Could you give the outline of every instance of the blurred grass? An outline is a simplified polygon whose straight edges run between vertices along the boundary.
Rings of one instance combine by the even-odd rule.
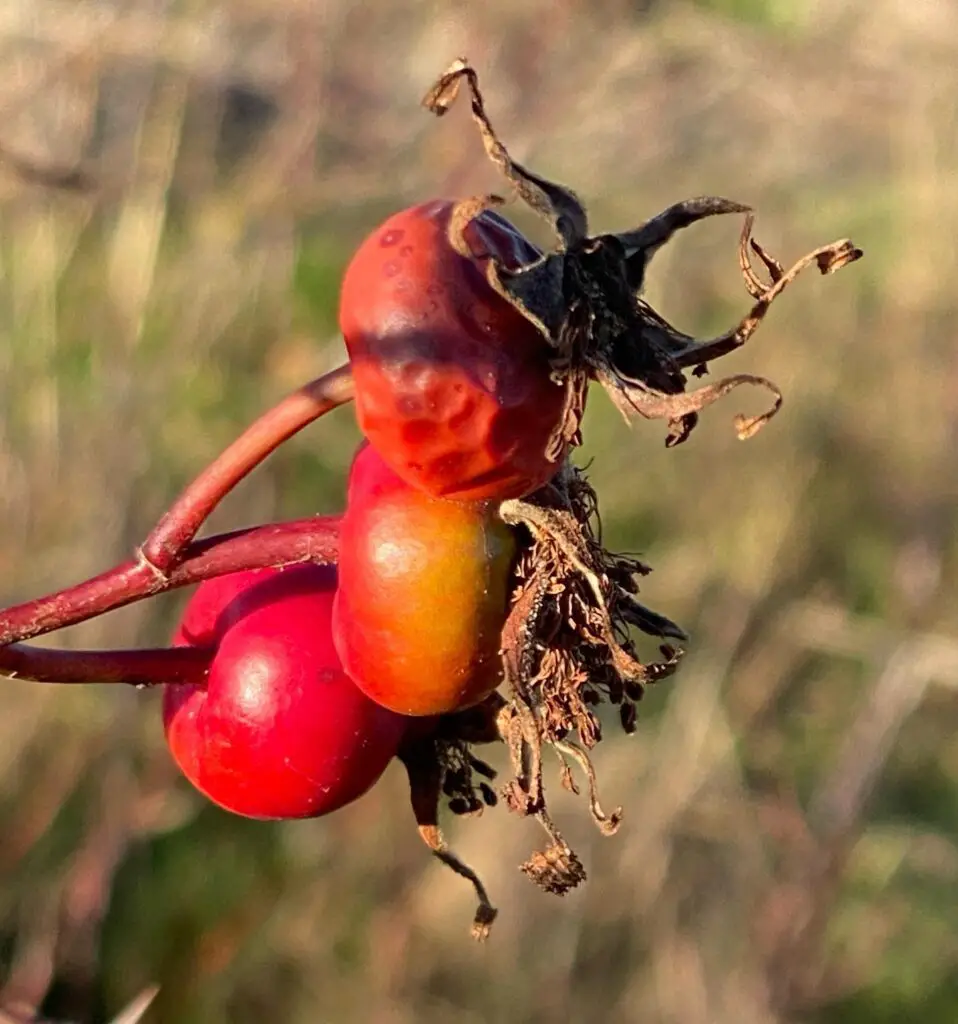
[[[272,826],[232,819],[207,805],[178,778],[163,748],[156,694],[3,682],[0,740],[0,1003],[26,1002],[53,1016],[105,1021],[152,981],[162,986],[149,1021],[555,1022],[952,1021],[958,1013],[958,817],[955,452],[958,399],[955,280],[958,14],[947,1],[707,2],[346,3],[340,0],[78,3],[8,0],[0,17],[0,144],[44,164],[83,165],[102,185],[93,195],[52,193],[0,170],[0,601],[21,600],[86,576],[129,554],[184,483],[284,391],[338,363],[335,285],[352,248],[388,211],[430,194],[468,194],[497,184],[463,110],[436,124],[417,108],[421,92],[453,56],[466,52],[481,70],[490,111],[516,156],[588,196],[597,229],[627,226],[687,194],[722,193],[757,207],[756,238],[786,263],[817,244],[849,234],[867,257],[835,278],[803,277],[723,371],[763,373],[784,387],[786,407],[753,442],[737,444],[730,418],[755,400],[741,392],[709,410],[688,445],[666,452],[660,424],[623,425],[597,393],[588,412],[586,449],[611,545],[641,552],[655,568],[642,593],[694,633],[684,671],[647,702],[636,738],[606,742],[597,757],[605,799],[627,813],[615,840],[592,835],[579,801],[559,798],[559,818],[587,864],[589,884],[560,903],[536,892],[516,870],[538,836],[501,810],[451,830],[503,911],[488,947],[468,942],[469,891],[428,859],[413,832],[400,771],[391,770],[369,798],[326,821]],[[288,444],[222,505],[211,529],[338,508],[356,426],[343,410]],[[681,327],[705,334],[723,329],[747,308],[735,258],[737,223],[706,222],[660,254],[649,278],[649,300]],[[164,642],[182,595],[115,613],[53,640],[80,645]]]

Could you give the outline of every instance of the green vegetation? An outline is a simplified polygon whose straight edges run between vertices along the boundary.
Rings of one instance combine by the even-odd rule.
[[[391,770],[368,799],[325,821],[277,826],[231,819],[208,805],[177,776],[162,743],[158,695],[110,688],[56,688],[3,680],[0,697],[0,1004],[22,999],[61,1019],[106,1020],[151,981],[163,986],[148,1021],[192,1022],[618,1022],[901,1021],[948,1024],[958,1016],[958,700],[958,552],[955,525],[958,432],[956,131],[958,18],[949,5],[748,3],[611,4],[607,31],[595,32],[593,5],[533,0],[450,6],[316,3],[237,5],[217,20],[212,2],[176,4],[163,33],[122,31],[154,7],[133,3],[72,63],[56,3],[3,41],[20,54],[38,31],[37,61],[8,63],[0,144],[70,164],[100,98],[100,193],[51,195],[0,168],[0,594],[6,604],[64,585],[126,557],[182,486],[275,398],[341,360],[335,327],[337,277],[353,245],[389,210],[430,194],[463,194],[498,187],[464,111],[435,123],[417,108],[422,89],[461,50],[482,70],[491,111],[516,155],[592,199],[597,228],[626,226],[686,195],[713,192],[755,205],[757,239],[785,263],[816,245],[848,234],[867,257],[835,278],[802,277],[727,371],[765,374],[785,390],[782,413],[747,445],[736,442],[730,419],[759,401],[741,391],[708,411],[687,446],[666,452],[660,423],[626,427],[597,392],[588,411],[586,449],[611,546],[640,551],[656,570],[642,587],[651,604],[689,627],[694,640],[685,668],[646,703],[637,736],[604,744],[597,756],[605,801],[626,811],[616,839],[594,837],[573,797],[553,809],[590,871],[587,886],[562,902],[541,894],[517,872],[534,834],[502,809],[454,827],[456,844],[485,880],[502,913],[487,948],[469,943],[470,891],[429,859],[414,833],[401,772]],[[290,442],[222,505],[211,529],[337,509],[357,428],[344,409]],[[661,254],[650,273],[649,299],[678,326],[704,334],[722,329],[748,307],[736,261],[737,224],[728,220],[698,226]],[[235,169],[215,164],[223,66],[274,96],[278,114]],[[182,595],[124,610],[55,639],[80,646],[164,643]]]

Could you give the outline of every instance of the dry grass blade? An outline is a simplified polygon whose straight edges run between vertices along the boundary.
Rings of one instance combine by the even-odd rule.
[[[147,1012],[161,989],[158,985],[152,985],[145,989],[138,995],[112,1020],[110,1024],[138,1024]],[[0,1024],[72,1024],[72,1022],[54,1020],[37,1016],[30,1012],[24,1013],[10,1009],[0,1009]]]
[[[45,164],[14,152],[5,145],[0,145],[0,165],[6,165],[23,183],[64,191],[82,193],[92,192],[97,186],[97,182],[89,172],[78,166],[60,166],[53,164]]]
[[[137,1024],[144,1016],[155,999],[159,992],[159,986],[154,985],[149,987],[142,992],[125,1008],[114,1019],[112,1024]]]

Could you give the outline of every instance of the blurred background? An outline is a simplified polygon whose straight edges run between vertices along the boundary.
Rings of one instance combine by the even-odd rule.
[[[867,257],[835,277],[803,276],[778,303],[753,341],[720,369],[769,375],[786,393],[782,413],[750,443],[735,440],[732,414],[761,411],[764,397],[739,392],[708,411],[688,444],[667,452],[662,423],[624,424],[599,392],[591,402],[580,464],[591,460],[610,547],[639,552],[654,568],[642,596],[694,635],[684,669],[646,700],[635,737],[610,736],[595,753],[605,801],[626,811],[615,839],[594,832],[582,799],[559,796],[553,810],[591,877],[564,900],[541,894],[516,869],[540,840],[535,827],[498,809],[449,828],[457,850],[482,874],[501,913],[487,946],[470,942],[471,891],[431,859],[414,834],[402,771],[392,767],[370,797],[324,821],[270,825],[233,818],[210,806],[179,777],[164,749],[157,692],[2,681],[0,688],[0,1006],[29,1005],[58,1020],[107,1021],[149,984],[161,985],[149,1022],[676,1022],[950,1022],[958,1018],[958,569],[954,525],[957,476],[958,6],[949,0],[542,0],[467,2],[308,0],[4,0],[0,12],[0,601],[12,603],[67,585],[128,556],[179,490],[241,430],[284,393],[342,361],[336,330],[337,281],[353,247],[389,212],[425,198],[500,188],[463,105],[439,123],[418,108],[420,96],[453,57],[466,54],[479,68],[491,116],[516,157],[583,194],[599,231],[628,227],[687,195],[722,194],[757,207],[756,238],[787,265],[814,246],[850,235]],[[215,530],[338,509],[357,428],[345,408],[285,445],[216,512]],[[704,337],[729,327],[749,308],[735,256],[739,223],[723,217],[685,232],[652,265],[647,298],[679,327]],[[165,643],[185,594],[119,612],[43,641],[83,647]],[[93,190],[50,189],[24,176],[22,160],[86,174]]]

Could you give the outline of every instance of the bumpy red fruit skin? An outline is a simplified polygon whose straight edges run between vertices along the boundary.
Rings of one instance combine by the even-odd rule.
[[[401,478],[432,495],[463,500],[503,499],[522,496],[544,485],[559,466],[544,454],[564,411],[564,389],[550,379],[548,346],[540,332],[487,284],[484,267],[491,256],[510,268],[537,260],[539,252],[500,216],[487,210],[469,224],[465,236],[475,257],[469,260],[455,252],[446,236],[454,203],[443,200],[422,204],[391,217],[361,244],[345,273],[341,291],[340,322],[352,365],[356,389],[356,408],[360,429]]]
[[[374,448],[365,444],[357,455],[350,473],[347,508],[341,522],[339,584],[333,611],[333,636],[345,670],[368,696],[396,712],[416,716],[448,713],[478,703],[497,687],[501,679],[500,634],[508,609],[510,576],[515,554],[515,540],[490,503],[466,503],[434,498],[407,484],[385,464]]]
[[[225,809],[249,817],[268,819],[318,817],[359,798],[380,777],[404,736],[408,722],[365,697],[343,671],[331,639],[331,612],[336,580],[335,568],[304,564],[282,570],[266,569],[234,574],[202,583],[187,608],[173,642],[179,645],[219,644],[206,686],[169,685],[164,693],[164,723],[168,745],[180,769],[201,792]]]

